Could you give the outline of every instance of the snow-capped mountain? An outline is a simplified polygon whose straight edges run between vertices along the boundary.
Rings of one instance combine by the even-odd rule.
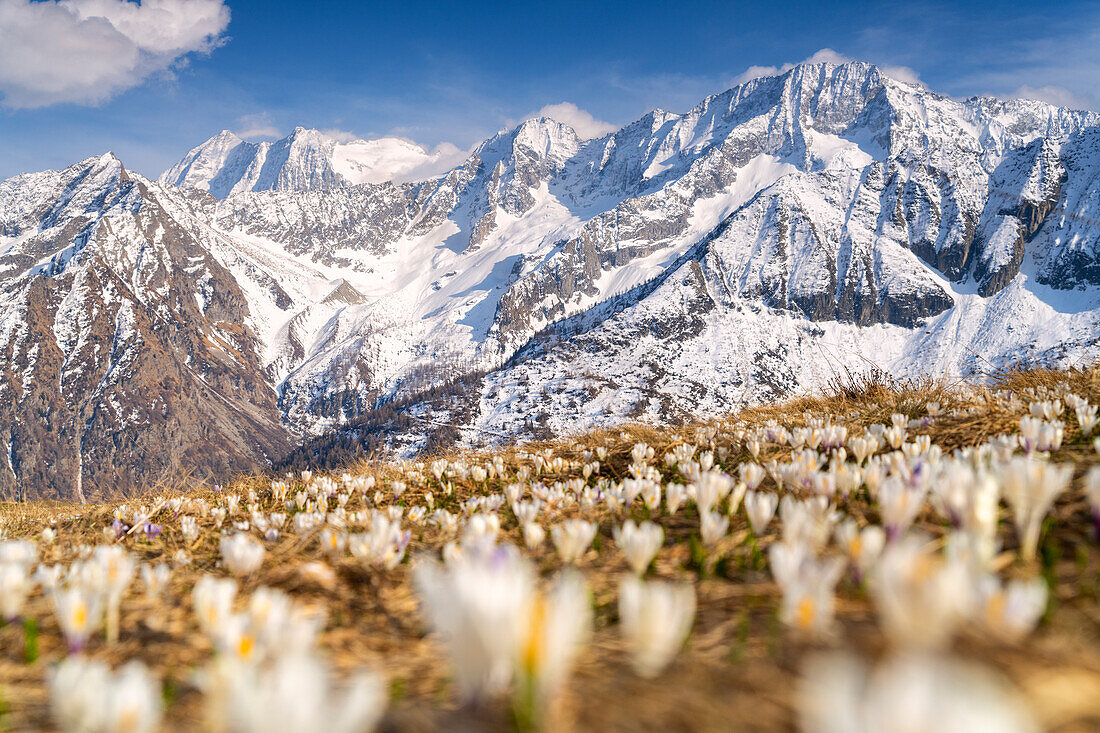
[[[416,450],[443,424],[464,443],[576,429],[638,417],[659,421],[713,413],[819,385],[843,369],[875,366],[899,374],[955,374],[1022,359],[1065,361],[1095,358],[1100,350],[1100,116],[1029,101],[955,100],[887,77],[872,65],[808,64],[716,94],[682,115],[657,110],[605,137],[582,141],[568,126],[543,117],[493,136],[442,176],[408,181],[381,173],[384,155],[342,148],[319,133],[301,129],[278,143],[252,145],[225,133],[198,147],[154,184],[104,158],[0,183],[1,350],[12,408],[0,417],[0,437],[9,434],[9,472],[0,471],[0,489],[9,494],[32,478],[60,495],[91,484],[90,460],[113,467],[126,460],[126,440],[159,441],[166,465],[195,466],[191,415],[199,415],[210,447],[202,471],[222,452],[234,466],[334,429],[343,443],[377,442],[379,429],[403,450]],[[129,396],[137,392],[175,400],[153,420]],[[46,453],[68,468],[31,477],[32,457]],[[62,375],[75,367],[88,372],[77,394]],[[378,417],[397,404],[407,419],[399,427]],[[111,416],[110,431],[87,416]],[[98,472],[95,491],[109,491]],[[460,378],[463,390],[442,387]]]
[[[163,184],[203,190],[220,199],[245,191],[299,191],[322,190],[360,184],[425,179],[464,157],[454,146],[442,145],[431,152],[410,141],[393,137],[370,140],[340,139],[316,130],[297,127],[289,136],[273,142],[248,142],[226,129],[192,150],[157,180]]]

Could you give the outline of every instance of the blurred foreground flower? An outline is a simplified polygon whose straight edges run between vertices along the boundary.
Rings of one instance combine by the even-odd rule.
[[[223,536],[220,541],[220,549],[223,561],[228,570],[235,575],[247,575],[255,571],[261,566],[265,550],[260,543],[248,535],[241,533]]]
[[[270,733],[280,731],[299,733],[363,733],[373,729],[384,712],[387,702],[386,688],[376,673],[359,672],[342,692],[334,689],[329,668],[313,654],[296,654],[280,658],[267,667],[243,664],[224,657],[209,682],[221,688],[210,691],[209,704],[214,707],[209,711],[212,725],[238,733]]]
[[[803,733],[1030,733],[1039,729],[1020,702],[1018,694],[990,672],[980,667],[932,655],[905,655],[887,659],[872,670],[858,659],[842,653],[812,658],[805,667],[800,698],[800,726]]]
[[[559,555],[563,562],[575,564],[582,558],[591,546],[597,530],[597,524],[576,518],[554,526],[550,530],[552,541]]]
[[[146,733],[158,727],[162,713],[162,703],[159,685],[141,662],[130,662],[113,673],[104,663],[73,655],[60,663],[50,676],[49,683],[52,709],[59,728],[67,733]]]
[[[1026,562],[1035,559],[1042,522],[1054,501],[1066,488],[1073,472],[1072,466],[1058,465],[1045,460],[1026,457],[1014,457],[1002,468],[1003,482],[1003,493],[1012,510],[1020,541],[1021,558]]]
[[[637,525],[633,520],[626,520],[621,527],[614,527],[613,532],[615,541],[636,575],[643,575],[662,545],[664,538],[664,532],[661,526],[650,521],[644,521]]]
[[[533,565],[512,547],[477,544],[467,547],[442,566],[432,559],[418,564],[414,572],[425,615],[448,649],[461,699],[472,704],[503,692],[515,678],[517,683],[515,699],[517,712],[531,723],[541,718],[562,687],[577,653],[590,634],[592,621],[587,590],[580,574],[566,570],[546,592],[537,590]]]
[[[423,612],[432,628],[441,635],[451,660],[459,695],[464,701],[471,702],[497,695],[506,689],[511,680],[515,660],[524,636],[534,584],[534,575],[529,563],[511,546],[489,549],[472,548],[458,556],[445,567],[432,560],[422,562],[414,569],[414,578],[422,603]]]
[[[27,597],[34,584],[30,571],[37,557],[37,549],[33,543],[26,541],[0,541],[0,610],[6,622],[14,621],[20,614]]]
[[[531,723],[544,719],[547,710],[556,698],[564,684],[575,658],[591,634],[592,614],[587,588],[581,575],[574,570],[566,570],[547,592],[536,594],[531,603],[526,628],[517,659],[517,689],[515,697],[517,713]]]
[[[672,660],[679,651],[690,631],[694,618],[696,601],[694,588],[687,584],[674,584],[662,581],[642,582],[630,575],[620,583],[619,610],[622,632],[628,644],[635,672],[644,677],[656,677]]]

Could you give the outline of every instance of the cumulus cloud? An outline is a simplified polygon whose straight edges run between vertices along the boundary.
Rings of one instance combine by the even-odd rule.
[[[319,131],[337,144],[331,154],[334,170],[353,183],[381,183],[387,181],[398,183],[425,180],[442,174],[462,163],[470,154],[447,141],[430,148],[405,137],[390,136],[367,140],[347,131],[335,129]]]
[[[1036,100],[1057,106],[1077,110],[1086,110],[1094,108],[1092,102],[1060,86],[1048,85],[1037,87],[1022,85],[1007,96],[1012,99],[1023,99]]]
[[[733,79],[733,85],[739,85],[760,77],[780,75],[799,65],[824,63],[841,64],[851,62],[853,59],[828,48],[823,48],[802,61],[795,63],[785,63],[779,66],[751,66],[744,72]],[[905,83],[922,84],[917,72],[906,66],[888,66],[879,66],[879,70],[888,77]]]
[[[395,172],[392,179],[396,183],[424,180],[441,175],[462,164],[470,156],[471,150],[464,150],[449,142],[443,142],[430,149],[426,159],[420,163],[407,169]]]
[[[190,53],[208,53],[223,42],[223,35],[231,15],[223,0],[145,0],[140,4],[126,0],[0,0],[0,93],[8,108],[34,108],[60,103],[97,104],[183,62]]]
[[[603,136],[618,129],[615,125],[599,120],[587,111],[570,102],[562,102],[557,104],[547,105],[523,119],[530,119],[538,117],[547,117],[570,126],[581,139],[589,139]]]

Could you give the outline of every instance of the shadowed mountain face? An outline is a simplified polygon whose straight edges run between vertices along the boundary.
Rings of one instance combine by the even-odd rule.
[[[40,496],[107,495],[128,483],[180,469],[209,474],[263,464],[304,439],[338,429],[350,441],[365,441],[372,414],[397,401],[424,419],[456,426],[458,440],[563,431],[635,417],[659,420],[711,414],[821,383],[841,369],[876,365],[898,373],[952,373],[1018,358],[1061,362],[1097,354],[1100,217],[1100,133],[1097,116],[1027,101],[953,100],[856,63],[806,65],[711,96],[685,115],[656,111],[606,137],[585,141],[553,119],[530,120],[479,145],[462,165],[430,181],[357,184],[344,175],[347,154],[318,132],[298,129],[284,141],[256,146],[223,133],[194,150],[155,183],[128,172],[109,154],[57,172],[24,175],[0,184],[0,392],[0,438],[9,448],[0,465],[0,491]],[[403,451],[424,447],[428,430],[388,426],[385,441]],[[443,397],[439,385],[470,375],[460,394]],[[380,178],[360,161],[357,180]]]

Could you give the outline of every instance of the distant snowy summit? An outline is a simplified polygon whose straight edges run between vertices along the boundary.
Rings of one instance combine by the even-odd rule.
[[[195,148],[159,177],[159,183],[207,191],[220,200],[245,191],[300,191],[319,190],[366,183],[400,182],[423,179],[444,172],[466,156],[454,146],[444,144],[430,151],[411,141],[393,136],[370,140],[351,139],[297,126],[290,135],[277,141],[251,142],[242,139],[229,130],[224,130]]]

